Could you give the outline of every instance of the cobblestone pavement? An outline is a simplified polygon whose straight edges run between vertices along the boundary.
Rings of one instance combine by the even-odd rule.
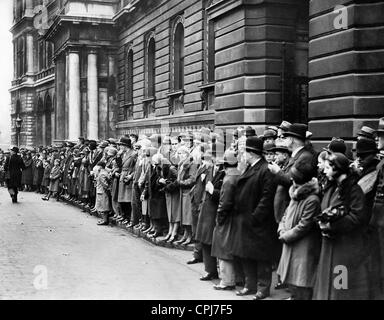
[[[20,203],[12,204],[6,189],[0,187],[0,299],[141,299],[182,300],[186,299],[209,300],[234,299],[245,300],[253,297],[237,297],[234,292],[220,292],[213,290],[212,285],[217,282],[203,282],[198,279],[203,273],[203,264],[187,265],[186,261],[191,258],[191,252],[173,249],[158,247],[142,239],[137,238],[125,231],[116,227],[100,227],[96,225],[96,219],[67,204],[54,200],[43,202],[40,195],[33,193],[21,193],[19,197]],[[279,299],[289,296],[285,291],[272,291],[271,299]],[[44,267],[47,272],[47,288],[37,290],[34,284],[43,285]]]

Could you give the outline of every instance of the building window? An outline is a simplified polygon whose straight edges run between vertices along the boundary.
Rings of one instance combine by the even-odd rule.
[[[174,39],[174,90],[182,90],[184,87],[184,26],[180,21],[175,28]]]
[[[148,45],[147,54],[147,97],[155,97],[155,52],[156,54],[155,42],[154,38],[151,38]]]
[[[144,118],[152,117],[155,113],[155,106],[156,92],[155,88],[156,66],[156,45],[155,41],[154,32],[150,32],[146,37],[145,46],[145,90],[144,94],[145,98],[143,101],[143,108]]]
[[[25,54],[24,43],[24,39],[23,37],[19,37],[17,41],[17,76],[20,77],[25,74]]]
[[[39,61],[39,70],[42,71],[45,67],[45,42],[42,40],[40,40],[39,43]]]
[[[184,55],[185,57],[184,48],[184,19],[183,15],[178,15],[171,23],[171,81],[170,85],[171,91],[168,96],[170,97],[168,102],[170,110],[170,114],[178,114],[183,112],[184,106]]]
[[[125,113],[124,120],[129,120],[133,119],[133,51],[130,47],[126,52],[125,65]]]
[[[203,27],[204,69],[204,84],[200,87],[201,91],[202,105],[202,109],[205,110],[214,109],[214,92],[215,84],[214,86],[215,78],[215,37],[214,24],[213,20],[209,20],[209,15],[207,9],[211,4],[212,1],[203,0]]]

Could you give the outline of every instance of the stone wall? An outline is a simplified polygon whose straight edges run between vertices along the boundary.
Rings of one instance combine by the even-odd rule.
[[[383,116],[384,110],[384,97],[383,93],[384,83],[384,1],[312,0],[310,6],[310,56],[309,71],[311,80],[310,85],[310,101],[309,106],[310,130],[319,144],[324,144],[333,136],[341,137],[351,142],[362,125],[370,125],[376,127],[378,118]],[[346,6],[347,29],[335,29],[334,22],[340,16],[340,12],[334,12],[336,4]]]

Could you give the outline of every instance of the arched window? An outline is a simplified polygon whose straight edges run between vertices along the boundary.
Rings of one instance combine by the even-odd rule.
[[[126,105],[124,112],[124,120],[129,120],[133,118],[133,51],[132,49],[128,49],[126,53],[125,66],[125,107]]]
[[[133,97],[133,50],[129,49],[126,55],[126,59],[125,78],[125,100],[126,104],[128,104],[132,103]]]
[[[24,39],[23,37],[19,37],[17,41],[17,76],[20,77],[24,74],[25,70],[25,62],[24,43]]]
[[[184,87],[184,27],[182,23],[178,22],[175,29],[174,36],[174,54],[173,52],[174,60],[174,68],[173,72],[174,78],[174,90],[182,90]]]
[[[155,66],[155,56],[156,50],[155,43],[155,39],[152,37],[149,41],[147,51],[147,97],[155,97],[155,77],[156,73]]]

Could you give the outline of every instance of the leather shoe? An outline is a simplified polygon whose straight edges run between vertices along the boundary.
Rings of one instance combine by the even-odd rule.
[[[200,280],[203,281],[209,281],[214,280],[219,278],[218,275],[219,274],[206,274],[206,275],[201,277]]]
[[[269,295],[266,294],[260,291],[258,291],[255,296],[254,298],[253,296],[253,300],[263,300],[269,296]]]
[[[186,263],[189,265],[203,262],[202,260],[194,258],[194,259],[191,260]]]
[[[275,285],[274,289],[275,287],[275,290],[279,290],[288,288],[288,285],[285,284],[281,282],[279,282]]]
[[[216,290],[224,290],[222,291],[229,290],[233,290],[237,287],[233,286],[227,286],[215,285],[212,287]]]
[[[251,290],[247,288],[243,288],[242,290],[236,292],[236,293],[237,296],[241,296],[252,295],[256,293],[256,291],[255,290]]]

